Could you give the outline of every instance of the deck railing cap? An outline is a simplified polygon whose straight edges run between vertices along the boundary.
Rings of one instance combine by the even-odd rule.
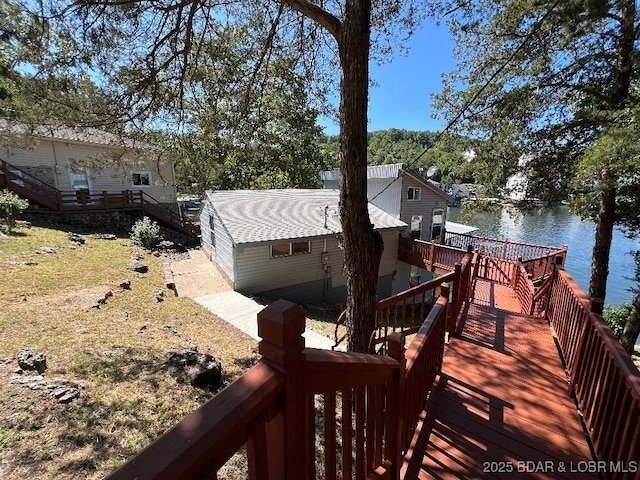
[[[302,307],[285,300],[277,300],[258,313],[258,334],[262,339],[259,344],[259,353],[263,356],[263,360],[271,366],[283,371],[299,356],[305,346],[303,334],[305,330],[305,313]]]

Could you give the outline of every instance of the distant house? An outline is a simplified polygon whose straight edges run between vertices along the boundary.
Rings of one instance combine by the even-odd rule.
[[[367,168],[367,195],[370,202],[394,217],[404,222],[407,226],[402,233],[406,237],[438,243],[444,243],[446,223],[447,207],[454,199],[431,182],[420,175],[403,168],[403,164],[387,164],[389,165],[371,166]],[[432,273],[398,261],[396,280],[393,285],[394,294],[416,284],[432,278]],[[325,189],[339,188],[340,171],[324,171],[319,173]]]
[[[476,193],[469,185],[461,184],[453,184],[451,188],[451,195],[457,200],[465,198],[469,198]]]
[[[163,160],[163,150],[151,145],[92,128],[57,127],[45,126],[30,127],[20,124],[10,124],[5,120],[0,120],[0,157],[17,176],[33,176],[45,184],[63,192],[77,192],[78,198],[101,192],[121,192],[125,190],[142,191],[158,203],[177,208],[176,182],[173,165]]]
[[[369,201],[391,215],[408,224],[404,234],[413,238],[439,243],[443,242],[448,203],[452,203],[453,198],[426,179],[417,174],[404,169],[402,164],[388,164],[390,165],[371,166],[367,168],[367,193]],[[337,189],[339,184],[340,171],[324,171],[320,175],[324,188]]]
[[[338,235],[341,230],[338,208],[339,193],[335,190],[312,190],[287,189],[275,190],[208,191],[201,214],[202,247],[209,257],[227,276],[233,283],[234,289],[242,293],[273,298],[282,298],[301,303],[344,302],[346,298],[345,278],[343,274],[344,253],[339,247]],[[395,284],[399,263],[397,259],[399,233],[407,228],[406,223],[369,203],[369,212],[374,228],[382,234],[385,245],[379,272],[378,296],[383,299],[399,289]]]

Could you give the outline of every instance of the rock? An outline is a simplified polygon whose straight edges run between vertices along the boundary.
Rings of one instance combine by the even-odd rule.
[[[19,366],[24,370],[35,370],[41,374],[47,369],[46,361],[46,357],[44,353],[40,353],[34,354],[31,350],[27,348],[23,348],[17,355],[17,361]]]
[[[90,235],[90,238],[94,239],[109,240],[116,240],[117,237],[115,235],[111,234],[101,234],[98,233]]]
[[[66,404],[79,397],[81,385],[77,384],[66,379],[57,379],[46,386],[49,391],[49,395],[57,398],[59,404],[60,403]]]
[[[20,384],[25,386],[33,390],[37,390],[47,385],[45,380],[42,375],[29,375],[15,374],[11,377],[10,384]]]
[[[71,242],[76,244],[81,245],[85,243],[85,239],[83,238],[78,234],[72,232],[68,232],[68,237]]]
[[[38,254],[53,254],[57,253],[58,249],[58,247],[54,246],[45,246],[43,247],[42,247],[35,252]]]
[[[123,289],[128,290],[131,288],[131,281],[128,279],[126,279],[121,282],[120,281],[119,287]]]
[[[160,249],[165,250],[176,249],[176,244],[172,241],[167,240],[163,240],[158,244],[157,248]]]
[[[148,272],[148,265],[145,264],[136,259],[132,258],[130,268],[134,271],[140,273],[144,273]]]
[[[168,324],[163,326],[163,329],[176,336],[180,336],[177,330],[174,326]]]
[[[164,362],[164,367],[178,382],[200,387],[210,386],[214,386],[220,383],[222,376],[222,365],[220,360],[208,354],[195,352],[190,350],[184,350],[176,352],[172,352],[168,359]]]
[[[155,298],[157,302],[161,302],[164,301],[165,297],[165,295],[164,291],[156,291],[154,294]]]

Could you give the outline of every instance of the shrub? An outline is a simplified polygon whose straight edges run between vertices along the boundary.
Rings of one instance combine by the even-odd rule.
[[[605,307],[603,314],[603,318],[605,322],[611,329],[614,335],[618,339],[620,339],[626,323],[632,308],[631,304],[623,304],[616,307]]]
[[[147,249],[152,249],[158,245],[162,239],[159,226],[156,222],[145,216],[143,219],[136,221],[131,230],[130,237],[135,243]]]
[[[6,189],[0,192],[0,222],[5,224],[8,232],[11,233],[15,227],[16,221],[20,216],[23,211],[27,208],[29,204],[27,200],[21,198],[16,194]]]

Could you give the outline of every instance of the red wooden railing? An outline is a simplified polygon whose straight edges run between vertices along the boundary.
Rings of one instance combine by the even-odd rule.
[[[445,244],[460,249],[465,250],[470,247],[476,252],[492,257],[513,260],[520,258],[526,262],[551,256],[553,258],[559,255],[566,255],[567,246],[557,247],[531,244],[519,242],[511,242],[507,239],[503,240],[492,238],[463,234],[455,234],[447,233],[445,237]]]
[[[547,317],[556,330],[571,380],[570,393],[579,402],[598,460],[606,462],[604,478],[638,478],[637,471],[640,454],[640,430],[636,427],[640,422],[640,373],[601,317],[602,302],[595,300],[590,302],[566,271],[558,267],[551,288]]]
[[[467,251],[452,247],[447,246],[400,236],[399,243],[398,260],[432,271],[452,271],[455,264],[461,262]]]
[[[419,285],[377,302],[376,307],[376,329],[372,334],[369,349],[369,353],[387,354],[388,348],[387,338],[393,333],[397,333],[403,337],[415,334],[422,326],[438,297],[438,290],[448,282],[457,283],[455,271]]]
[[[405,337],[399,332],[391,334],[389,338],[389,355],[405,365],[403,404],[403,414],[405,419],[418,419],[426,401],[426,397],[442,367],[447,321],[447,309],[449,294],[449,288],[445,283],[441,288],[441,294],[434,306],[416,334],[406,351],[404,351]],[[405,450],[411,440],[417,422],[405,421],[402,425],[402,440]]]
[[[268,478],[288,479],[309,478],[398,478],[402,457],[428,393],[441,368],[449,310],[455,312],[453,303],[468,300],[474,261],[467,255],[448,277],[460,293],[450,292],[447,283],[439,283],[440,295],[405,351],[406,321],[398,321],[401,328],[387,336],[387,356],[304,349],[304,312],[301,307],[282,301],[275,302],[260,313],[258,319],[261,361],[241,378],[183,421],[110,477],[115,479],[142,478],[217,478],[217,470],[245,444],[249,479]],[[531,309],[541,304],[556,332],[571,378],[570,391],[581,408],[599,460],[607,462],[604,478],[635,478],[640,449],[640,374],[602,321],[597,303],[590,304],[572,279],[560,266],[531,299]],[[402,295],[383,305],[388,309],[406,300]],[[520,264],[516,284],[522,279],[531,280]],[[419,287],[410,294],[422,299]],[[548,294],[548,305],[542,301]]]
[[[267,306],[258,316],[258,327],[262,340],[259,347],[262,358],[259,363],[202,407],[187,417],[108,478],[114,479],[189,478],[217,478],[217,471],[246,443],[247,475],[250,479],[274,478],[280,479],[323,478],[363,478],[397,479],[402,460],[400,439],[403,417],[401,400],[404,370],[396,359],[375,355],[335,352],[304,348],[304,312],[301,307],[282,300]],[[317,409],[313,401],[322,396],[322,407]],[[316,433],[323,438],[322,449],[316,439]]]
[[[99,192],[90,192],[86,190],[70,191],[60,191],[22,170],[0,159],[0,186],[8,188],[18,194],[54,211],[69,212],[92,210],[140,210],[142,214],[150,217],[195,238],[200,235],[200,228],[174,210],[163,205],[157,200],[141,190],[125,190],[118,192],[103,191]]]

